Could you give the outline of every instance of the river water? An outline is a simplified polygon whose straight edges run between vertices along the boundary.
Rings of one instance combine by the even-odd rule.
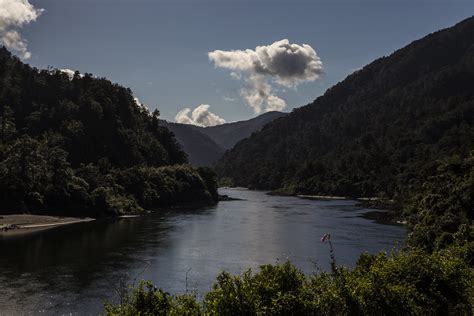
[[[268,196],[263,192],[240,189],[221,189],[219,193],[243,200],[220,202],[217,206],[193,211],[175,211],[116,221],[106,220],[60,227],[41,232],[15,237],[0,237],[0,315],[37,314],[97,314],[102,312],[104,300],[115,302],[119,299],[115,291],[122,282],[132,283],[141,279],[152,280],[158,286],[172,293],[183,293],[194,289],[201,295],[209,290],[217,274],[223,270],[239,274],[249,268],[257,271],[259,265],[290,260],[304,272],[309,274],[319,269],[328,270],[330,261],[328,245],[320,242],[320,237],[326,233],[331,233],[338,264],[353,266],[361,252],[367,251],[371,253],[396,248],[405,238],[406,230],[403,226],[379,224],[360,216],[368,210],[355,206],[355,201],[314,201],[290,197]]]

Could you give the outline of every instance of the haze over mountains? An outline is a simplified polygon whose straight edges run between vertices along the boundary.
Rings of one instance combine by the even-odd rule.
[[[294,111],[285,117],[269,124],[261,131],[242,141],[224,155],[217,165],[219,176],[231,178],[235,185],[261,189],[279,190],[294,194],[330,194],[350,196],[372,196],[377,193],[395,196],[421,186],[424,176],[435,173],[437,160],[455,157],[466,157],[474,148],[474,18],[471,17],[450,28],[436,32],[414,42],[386,57],[379,58],[331,88],[313,102]]]
[[[221,158],[225,151],[231,148],[241,140],[248,137],[253,133],[260,130],[267,124],[279,118],[287,115],[287,113],[272,111],[263,114],[249,120],[241,121],[206,127],[202,127],[194,125],[168,122],[163,120],[161,123],[172,131],[185,152],[187,153],[190,163],[196,166],[210,166],[220,158]]]

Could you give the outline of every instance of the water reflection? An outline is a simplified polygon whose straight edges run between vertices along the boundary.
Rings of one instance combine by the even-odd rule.
[[[320,235],[331,231],[338,262],[348,265],[353,265],[361,251],[373,252],[394,247],[405,235],[404,227],[380,225],[359,217],[364,211],[349,201],[311,201],[288,197],[272,197],[260,192],[241,190],[228,190],[222,193],[245,200],[222,202],[216,207],[195,211],[171,211],[167,214],[156,214],[140,218],[115,221],[103,221],[66,226],[30,235],[0,239],[0,285],[0,305],[2,313],[10,314],[47,312],[53,314],[75,312],[80,314],[97,313],[101,311],[103,301],[116,298],[114,290],[120,279],[132,280],[136,277],[154,280],[160,286],[171,292],[184,293],[186,272],[191,268],[189,275],[189,285],[202,293],[209,289],[218,272],[222,270],[238,273],[248,268],[256,268],[262,264],[290,259],[306,273],[314,272],[314,260],[325,270],[329,267],[328,246],[319,242]]]

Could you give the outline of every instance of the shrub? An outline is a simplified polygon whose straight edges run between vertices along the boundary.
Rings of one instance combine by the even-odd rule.
[[[279,265],[262,265],[259,272],[253,273],[249,270],[240,275],[232,275],[224,271],[218,276],[216,282],[200,303],[194,295],[173,296],[156,289],[149,282],[146,289],[141,285],[133,291],[126,303],[121,306],[106,305],[106,314],[144,314],[148,313],[174,315],[178,314],[187,315],[350,315],[404,315],[409,314],[426,315],[470,315],[473,309],[472,300],[474,271],[472,265],[473,244],[463,246],[454,246],[431,253],[418,249],[407,249],[397,253],[380,253],[376,255],[362,254],[354,270],[337,267],[337,273],[320,272],[309,276],[305,275],[289,262]]]

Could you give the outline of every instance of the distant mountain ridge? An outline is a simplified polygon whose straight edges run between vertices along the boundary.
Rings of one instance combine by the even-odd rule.
[[[220,158],[224,154],[225,150],[210,137],[204,133],[200,127],[187,124],[182,124],[165,121],[161,121],[161,125],[166,127],[174,134],[176,139],[181,146],[184,152],[188,155],[188,159],[191,164],[195,166],[209,166]]]
[[[177,140],[188,155],[190,163],[196,166],[209,166],[222,157],[226,150],[230,149],[238,142],[248,137],[253,133],[260,130],[267,124],[279,118],[287,115],[288,113],[273,111],[263,114],[251,119],[242,121],[227,123],[219,125],[207,127],[203,127],[187,124],[174,123],[162,120],[161,124],[166,127],[174,133]]]
[[[216,170],[220,176],[232,179],[235,185],[261,189],[280,190],[286,193],[356,196],[373,196],[377,194],[395,196],[412,191],[421,186],[426,175],[434,174],[437,160],[453,157],[467,157],[474,148],[474,18],[471,17],[450,28],[438,31],[412,43],[388,56],[376,60],[329,89],[312,103],[297,109],[285,117],[266,125],[261,131],[242,141],[224,155],[217,165]]]
[[[278,118],[286,116],[288,113],[272,111],[260,115],[254,118],[247,120],[229,123],[213,126],[201,128],[201,131],[207,135],[219,145],[226,150],[230,149],[239,141],[250,136],[254,132],[258,131],[267,124]]]

